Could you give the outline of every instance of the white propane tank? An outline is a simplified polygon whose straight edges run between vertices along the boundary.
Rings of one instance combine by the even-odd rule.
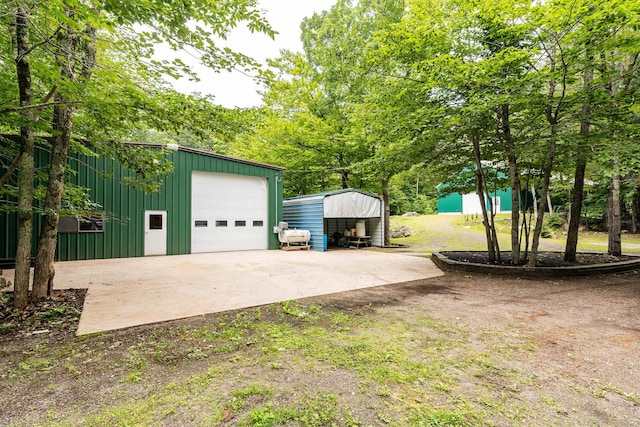
[[[358,237],[362,237],[366,236],[366,231],[365,222],[364,220],[360,220],[356,222],[356,234]]]
[[[278,235],[280,243],[308,243],[310,239],[310,230],[282,230]]]

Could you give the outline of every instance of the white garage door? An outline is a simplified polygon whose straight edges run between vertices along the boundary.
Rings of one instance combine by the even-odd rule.
[[[268,196],[267,181],[263,178],[229,174],[201,172],[192,172],[192,240],[191,253],[243,250],[267,249],[267,222]]]

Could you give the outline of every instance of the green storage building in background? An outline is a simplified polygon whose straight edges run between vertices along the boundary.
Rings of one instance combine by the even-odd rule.
[[[71,156],[68,167],[76,172],[70,178],[73,183],[89,189],[90,198],[102,207],[102,214],[79,220],[72,217],[61,217],[56,258],[59,261],[183,254],[224,251],[278,249],[279,243],[273,228],[282,218],[282,168],[209,152],[170,145],[167,158],[174,164],[174,171],[165,177],[159,191],[149,194],[124,184],[136,175],[114,159],[81,155]],[[0,258],[15,258],[17,232],[17,217],[15,213],[0,213]],[[49,156],[46,151],[38,149],[36,155],[36,167],[41,168],[47,165]],[[157,151],[162,146],[149,144],[127,144]],[[34,230],[39,230],[39,216],[35,215]],[[38,237],[34,231],[34,243]]]
[[[438,200],[438,214],[455,214],[474,215],[482,213],[482,208],[478,196],[474,190],[476,186],[476,180],[474,172],[475,168],[463,168],[458,174],[451,176],[448,181],[437,186]],[[494,213],[510,212],[512,208],[512,191],[508,183],[506,173],[484,164],[483,169],[488,188],[494,190],[485,195],[485,202],[487,211],[490,209],[489,198],[493,199]]]
[[[461,214],[470,215],[482,213],[480,202],[476,192],[466,194],[452,193],[438,198],[438,214]],[[512,206],[511,191],[510,187],[505,189],[489,193],[489,196],[493,199],[494,205],[494,210],[496,213],[505,212],[510,212]],[[486,207],[489,211],[489,201],[486,199]]]

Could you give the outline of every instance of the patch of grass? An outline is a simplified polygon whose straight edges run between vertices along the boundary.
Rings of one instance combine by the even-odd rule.
[[[423,215],[416,217],[393,216],[390,222],[409,226],[415,233],[410,237],[392,239],[392,243],[413,246],[420,252],[431,252],[439,250],[486,250],[486,244],[484,240],[484,228],[481,217],[476,215]],[[607,234],[602,232],[581,232],[578,241],[578,250],[588,252],[606,252]],[[494,218],[501,250],[511,250],[510,236],[511,219],[509,213],[501,213]],[[542,237],[540,249],[545,250],[563,250],[566,242],[566,235],[557,232],[558,238]],[[635,247],[629,246],[625,248],[625,244],[634,245],[640,244],[640,235],[625,234],[622,238],[623,251],[636,252],[640,251]]]
[[[261,385],[257,383],[251,383],[248,387],[234,390],[232,393],[234,397],[225,406],[233,411],[237,411],[241,409],[245,408],[248,398],[255,396],[259,396],[263,398],[267,398],[272,396],[274,392],[272,389]]]
[[[39,316],[44,319],[52,319],[61,317],[71,312],[72,314],[80,315],[80,313],[77,309],[73,308],[69,308],[65,306],[61,306],[59,307],[55,307],[49,310],[39,313]]]
[[[338,400],[336,396],[332,394],[326,394],[300,400],[293,405],[276,405],[272,403],[268,403],[261,407],[252,409],[249,413],[247,418],[238,424],[242,426],[263,427],[270,427],[278,425],[289,424],[313,427],[318,426],[335,425],[339,418],[338,407]]]
[[[47,372],[52,370],[54,366],[53,364],[53,360],[49,358],[37,358],[30,358],[18,363],[19,369],[25,371],[36,371]]]
[[[147,360],[145,356],[141,354],[136,350],[132,350],[129,354],[126,363],[128,368],[128,372],[126,376],[121,380],[124,382],[136,383],[142,381],[143,373],[148,369]]]
[[[79,366],[89,374],[94,366],[80,364],[90,358],[104,357],[103,366],[111,366],[116,374],[114,398],[91,415],[63,409],[56,414],[57,425],[191,425],[234,425],[257,426],[294,425],[361,425],[378,424],[424,426],[507,425],[522,423],[537,411],[547,411],[553,402],[538,401],[536,406],[522,401],[517,395],[526,387],[535,386],[536,374],[519,371],[512,362],[535,355],[536,347],[524,337],[510,331],[487,328],[470,328],[430,317],[427,306],[422,315],[410,314],[387,305],[383,308],[368,306],[346,308],[335,305],[322,306],[290,302],[251,310],[219,315],[208,324],[172,327],[122,343],[98,337],[94,341],[80,340],[69,346],[31,347],[13,375],[47,375],[48,371],[38,368],[37,358],[49,360],[54,369]],[[348,407],[353,401],[364,402],[359,409],[370,417],[360,423]],[[597,390],[615,393],[633,402],[638,396],[624,394],[613,386],[598,385]],[[326,378],[332,375],[344,384],[315,382],[314,378]],[[583,393],[591,398],[594,392]]]
[[[619,396],[628,401],[637,405],[640,404],[640,397],[638,394],[625,392],[619,388],[611,384],[602,384],[597,378],[592,380],[596,387],[591,388],[591,393],[595,396],[600,398],[604,398],[608,392],[613,393]]]
[[[2,322],[4,323],[0,323],[0,332],[1,332],[13,329],[15,327],[15,323],[11,322]]]
[[[320,312],[320,308],[316,306],[311,306],[307,307],[294,300],[290,300],[279,303],[280,307],[282,313],[295,318],[302,319],[310,320],[316,318],[314,315]]]
[[[407,421],[409,425],[417,427],[465,427],[471,425],[467,420],[466,416],[461,413],[438,409],[423,409],[412,414]]]

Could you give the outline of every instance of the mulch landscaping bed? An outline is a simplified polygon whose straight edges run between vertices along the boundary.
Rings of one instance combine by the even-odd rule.
[[[564,254],[560,252],[538,252],[538,267],[561,267],[581,265],[588,265],[607,264],[635,259],[638,257],[624,256],[617,257],[602,253],[581,253],[577,254],[576,263],[565,262],[563,258]],[[501,252],[501,262],[496,264],[488,262],[488,252],[476,251],[442,251],[449,259],[455,261],[481,264],[511,266],[511,252]],[[525,265],[524,261],[521,265]]]
[[[87,290],[83,289],[68,289],[64,290],[55,290],[51,298],[42,302],[28,305],[24,311],[13,310],[13,292],[5,292],[0,294],[0,342],[33,335],[47,335],[50,339],[63,341],[75,335]]]

